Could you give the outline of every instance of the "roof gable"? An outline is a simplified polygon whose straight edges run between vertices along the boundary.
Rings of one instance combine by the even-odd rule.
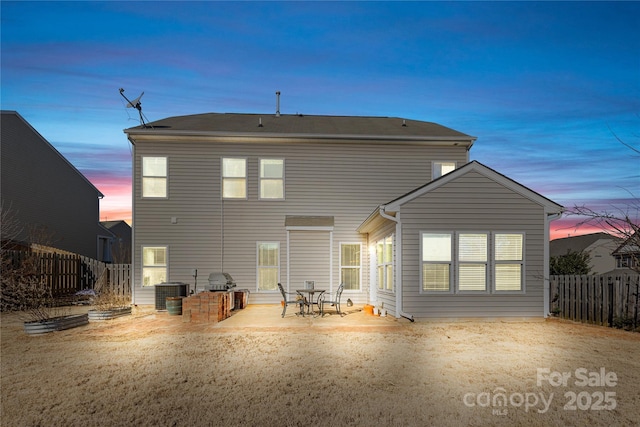
[[[586,250],[596,243],[599,242],[614,242],[615,238],[604,232],[600,232],[598,233],[594,233],[555,239],[550,242],[550,255],[552,256],[565,255],[569,250],[580,252]]]
[[[3,131],[8,133],[21,127],[25,127],[30,133],[28,142],[41,143],[63,162],[63,164],[71,170],[95,192],[98,198],[103,198],[104,196],[90,180],[84,175],[65,157],[46,139],[25,119],[16,111],[4,110],[0,111],[2,118],[2,125]],[[25,140],[17,141],[8,138],[6,138],[12,142],[25,144]]]
[[[472,161],[459,168],[428,183],[384,205],[383,208],[388,212],[397,212],[401,206],[471,172],[475,172],[519,194],[533,202],[545,208],[548,213],[562,213],[563,207],[547,198],[488,167],[476,161]]]

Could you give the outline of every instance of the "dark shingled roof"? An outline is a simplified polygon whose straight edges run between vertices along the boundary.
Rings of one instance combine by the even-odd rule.
[[[261,134],[302,135],[341,135],[411,138],[440,138],[449,140],[454,139],[473,142],[476,138],[435,123],[391,117],[335,116],[288,114],[282,114],[278,116],[270,114],[208,113],[192,115],[171,117],[148,123],[146,129],[141,126],[127,129],[126,133],[183,132],[249,134],[257,136]]]

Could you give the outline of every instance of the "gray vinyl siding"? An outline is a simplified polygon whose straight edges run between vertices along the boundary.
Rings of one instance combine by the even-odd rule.
[[[300,289],[304,289],[304,282],[308,280],[314,281],[314,288],[329,291],[331,264],[330,252],[331,240],[331,232],[327,231],[291,231],[289,241],[290,249],[289,260],[290,264],[289,277],[289,285],[291,290]],[[335,283],[333,288],[336,288]]]
[[[1,188],[2,208],[12,213],[19,225],[20,233],[16,236],[2,236],[26,242],[31,241],[93,258],[98,258],[98,235],[109,236],[109,232],[99,225],[99,202],[100,192],[46,140],[15,112],[3,112],[1,131]]]
[[[283,285],[293,288],[293,283],[287,284],[287,233],[284,223],[286,215],[333,216],[335,221],[332,242],[332,275],[330,282],[334,290],[339,284],[340,242],[361,242],[364,250],[367,246],[367,237],[355,231],[376,207],[430,181],[432,160],[452,160],[461,165],[467,162],[466,148],[388,144],[303,144],[264,142],[256,144],[182,141],[137,141],[135,147],[133,190],[134,194],[134,234],[135,302],[141,304],[153,304],[154,289],[141,289],[141,246],[156,244],[169,246],[169,281],[192,283],[191,269],[198,268],[198,285],[205,283],[210,272],[223,271],[232,275],[240,289],[250,289],[250,303],[277,303],[282,297],[272,292],[256,292],[256,242],[280,242],[280,278]],[[222,157],[246,157],[248,162],[248,200],[221,200],[220,191],[221,183],[220,170]],[[166,156],[168,160],[168,199],[144,199],[140,197],[142,156]],[[258,160],[264,157],[285,159],[285,201],[258,200]],[[369,258],[362,256],[363,282],[361,292],[349,296],[355,303],[368,302],[370,292],[368,278]],[[171,217],[177,218],[177,224],[171,224]]]
[[[543,317],[543,286],[545,213],[542,207],[519,194],[475,172],[471,172],[403,205],[401,209],[403,244],[402,262],[403,272],[403,311],[419,318],[500,317]],[[525,292],[521,294],[455,294],[437,295],[420,293],[419,272],[421,263],[420,250],[420,233],[424,231],[454,231],[525,232],[524,266],[525,270]]]

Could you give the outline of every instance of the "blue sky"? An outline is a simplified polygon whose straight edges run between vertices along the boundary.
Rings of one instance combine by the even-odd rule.
[[[126,108],[118,90],[121,86],[130,100],[144,91],[143,112],[150,121],[176,115],[216,112],[268,113],[275,111],[275,90],[281,91],[281,113],[393,116],[435,122],[478,137],[470,156],[566,207],[583,204],[600,211],[626,208],[640,197],[640,158],[613,135],[640,150],[640,2],[624,2],[162,2],[1,2],[1,109],[16,110],[100,189],[107,196],[101,201],[102,219],[130,219],[131,150],[122,129],[138,125],[136,110]],[[576,230],[559,221],[552,226],[555,235],[581,234],[592,230]]]

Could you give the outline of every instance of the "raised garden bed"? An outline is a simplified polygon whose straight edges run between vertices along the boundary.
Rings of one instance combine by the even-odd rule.
[[[24,329],[27,334],[32,335],[38,335],[56,331],[68,329],[88,324],[89,323],[88,314],[77,314],[75,315],[71,315],[55,317],[46,320],[32,321],[24,322]]]
[[[101,310],[93,309],[88,311],[88,317],[89,321],[103,321],[108,320],[127,315],[131,315],[132,310],[131,307],[120,307],[116,308],[107,310]]]

